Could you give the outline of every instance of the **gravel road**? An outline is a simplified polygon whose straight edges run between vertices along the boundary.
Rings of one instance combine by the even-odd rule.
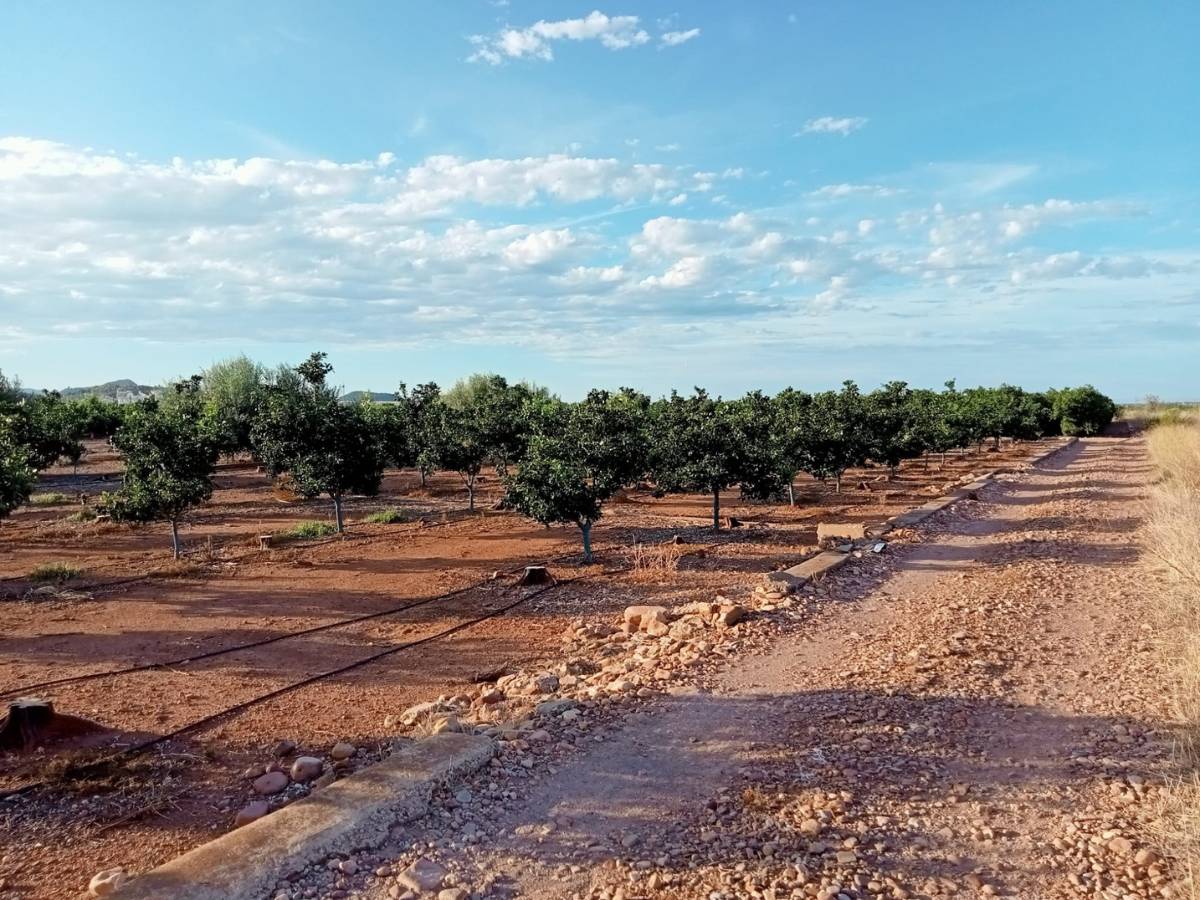
[[[1143,494],[1151,473],[1140,440],[1087,439],[1035,469],[991,484],[978,498],[944,512],[885,558],[866,558],[826,579],[809,614],[739,656],[701,686],[680,687],[571,745],[534,777],[507,780],[501,765],[474,790],[405,832],[370,863],[378,870],[368,883],[294,891],[299,896],[406,897],[397,875],[418,852],[448,869],[447,897],[608,898],[820,898],[1005,896],[1026,898],[1171,896],[1171,867],[1154,845],[1157,788],[1166,772],[1170,737],[1165,662],[1157,651],[1150,602],[1157,584],[1139,549]],[[492,798],[469,816],[480,792]]]

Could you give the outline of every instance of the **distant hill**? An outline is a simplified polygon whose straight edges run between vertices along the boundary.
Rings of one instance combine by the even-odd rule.
[[[64,398],[77,398],[94,395],[103,399],[123,403],[133,402],[161,393],[161,386],[141,385],[130,379],[120,379],[88,387],[69,387],[59,391]]]
[[[358,402],[365,398],[369,398],[373,401],[387,403],[395,402],[395,396],[394,392],[378,392],[358,390],[349,392],[341,396],[341,401],[345,403],[353,403]]]

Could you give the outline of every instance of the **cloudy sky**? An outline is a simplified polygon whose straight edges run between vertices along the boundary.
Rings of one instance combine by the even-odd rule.
[[[88,384],[121,376],[154,383],[241,351],[272,363],[326,349],[346,387],[375,389],[487,370],[546,383],[571,398],[592,385],[632,384],[654,392],[700,384],[730,395],[754,387],[828,387],[852,377],[868,387],[895,377],[924,385],[1010,381],[1032,387],[1090,381],[1118,397],[1200,397],[1200,62],[1200,4],[920,2],[592,3],[467,0],[440,3],[25,3],[6,7],[0,70],[0,368],[37,387]]]

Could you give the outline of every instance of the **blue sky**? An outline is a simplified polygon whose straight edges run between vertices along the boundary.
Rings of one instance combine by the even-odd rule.
[[[1117,397],[1200,397],[1199,54],[1200,6],[1193,3],[754,3],[288,3],[18,3],[6,8],[0,69],[0,368],[35,386],[62,386],[126,377],[155,383],[240,351],[273,363],[325,348],[346,387],[378,389],[488,369],[545,383],[571,398],[591,387],[630,384],[655,392],[701,384],[730,395],[755,387],[825,388],[851,377],[868,386],[897,377],[922,385],[1010,381],[1032,387],[1090,381]]]

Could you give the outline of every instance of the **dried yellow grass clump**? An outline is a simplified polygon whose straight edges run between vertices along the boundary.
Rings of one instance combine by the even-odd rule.
[[[1169,850],[1179,863],[1190,897],[1200,898],[1200,425],[1194,422],[1162,425],[1151,429],[1147,436],[1151,457],[1161,475],[1152,491],[1147,532],[1149,554],[1161,561],[1172,585],[1163,595],[1167,626],[1163,631],[1171,643],[1170,650],[1175,659],[1174,702],[1181,726],[1177,752],[1182,777],[1172,786],[1170,806]]]
[[[659,581],[669,578],[672,573],[678,570],[679,564],[687,549],[685,546],[673,543],[651,544],[638,543],[634,545],[632,552],[632,578],[636,581]]]

